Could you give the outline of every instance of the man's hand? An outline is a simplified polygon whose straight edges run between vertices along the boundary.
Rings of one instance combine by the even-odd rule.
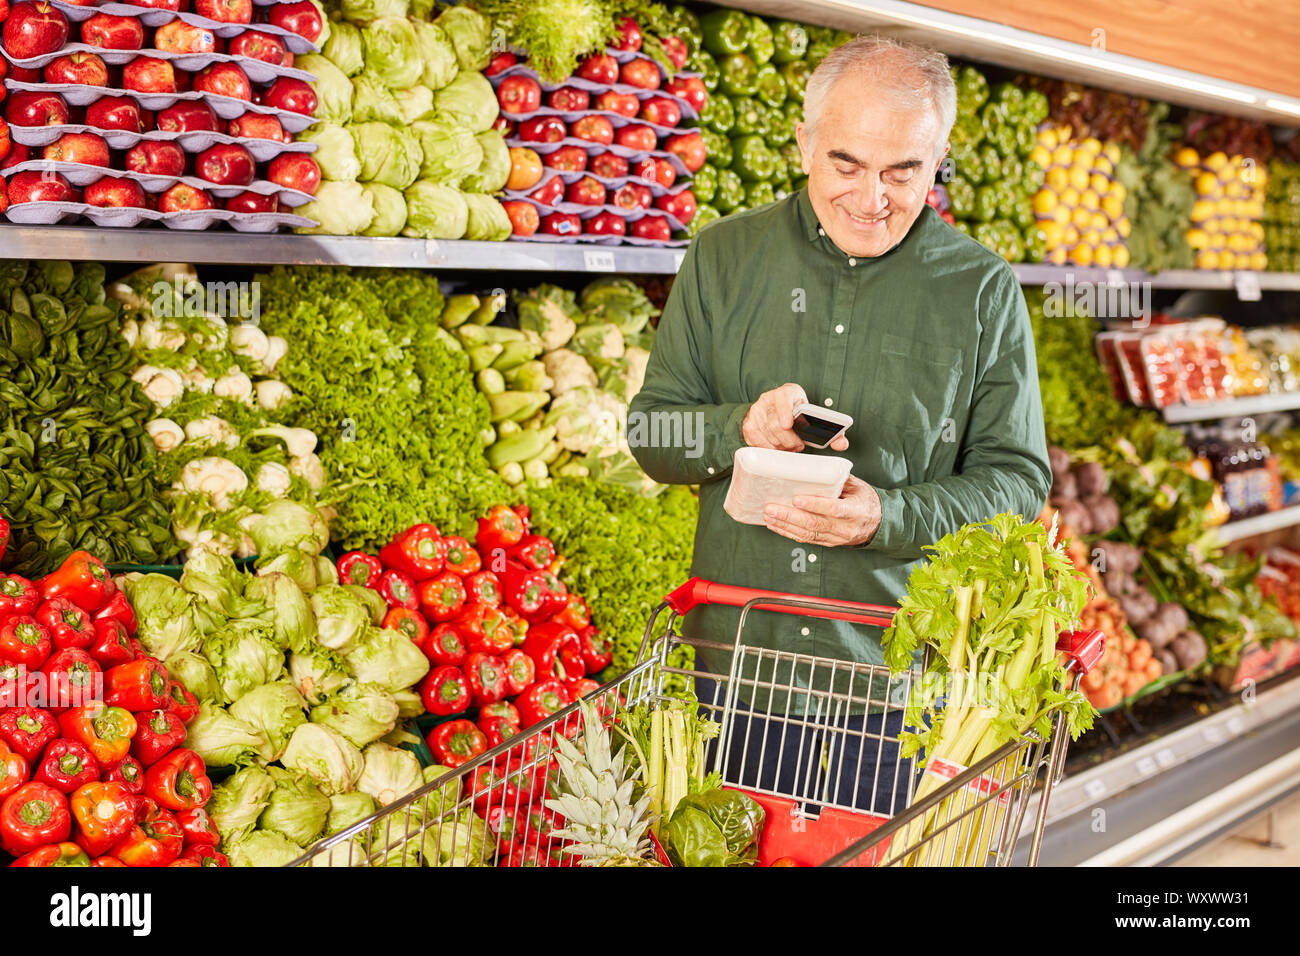
[[[880,500],[874,488],[860,479],[850,475],[839,498],[799,495],[793,499],[794,508],[770,504],[765,510],[766,526],[774,532],[797,541],[824,546],[857,546],[870,541],[878,529],[881,518]]]
[[[751,406],[742,422],[742,436],[748,446],[794,452],[801,452],[806,446],[794,431],[794,409],[808,401],[801,385],[788,383],[763,393]],[[846,437],[841,436],[828,446],[835,451],[845,451],[849,444]]]

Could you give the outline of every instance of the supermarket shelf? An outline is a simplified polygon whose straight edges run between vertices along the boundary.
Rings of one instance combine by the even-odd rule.
[[[1261,291],[1300,291],[1300,273],[1204,270],[1169,270],[1154,274],[1136,269],[1114,269],[1022,263],[1011,266],[1022,285],[1044,285],[1050,282],[1080,286],[1086,284],[1116,285],[1134,283],[1148,283],[1151,288],[1160,289],[1236,290],[1242,299],[1255,299]]]
[[[897,0],[720,0],[725,5],[763,14],[863,32],[880,31],[935,47],[949,54],[1206,110],[1294,126],[1300,111],[1300,100],[1210,76],[1105,51],[984,20]]]
[[[1242,417],[1296,409],[1300,409],[1300,393],[1278,393],[1207,402],[1169,406],[1162,410],[1166,422],[1174,424]]]
[[[1300,504],[1272,512],[1230,522],[1218,527],[1215,532],[1220,541],[1227,543],[1293,526],[1300,525]]]
[[[139,228],[117,230],[90,226],[27,226],[0,224],[0,258],[53,259],[129,262],[181,261],[199,264],[312,265],[348,265],[366,267],[409,267],[478,270],[572,272],[675,273],[681,262],[684,250],[634,246],[605,246],[510,242],[446,241],[413,239],[218,232],[189,232]]]

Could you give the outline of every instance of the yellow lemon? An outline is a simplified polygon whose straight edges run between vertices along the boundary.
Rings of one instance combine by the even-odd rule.
[[[1125,185],[1118,181],[1114,181],[1111,186],[1111,194],[1113,195],[1122,202],[1127,198],[1127,189]]]
[[[1082,243],[1072,246],[1069,252],[1069,260],[1080,266],[1086,267],[1091,265],[1093,260],[1093,251],[1092,247]]]
[[[1126,246],[1119,245],[1114,248],[1112,259],[1113,267],[1122,269],[1128,266],[1130,261],[1130,253]]]
[[[1063,224],[1058,222],[1049,220],[1040,224],[1048,248],[1054,248],[1061,245],[1063,241],[1065,233],[1065,228]]]
[[[1202,172],[1197,175],[1194,182],[1196,191],[1199,195],[1206,196],[1212,196],[1218,193],[1220,184],[1217,176],[1210,172]]]
[[[1056,192],[1050,188],[1042,188],[1034,196],[1032,203],[1033,207],[1035,213],[1041,215],[1049,215],[1058,204],[1058,197]]]
[[[1080,230],[1089,228],[1091,221],[1091,213],[1085,208],[1081,206],[1074,208],[1071,214],[1070,222]]]
[[[1095,230],[1102,231],[1109,227],[1111,219],[1104,213],[1099,211],[1091,213],[1089,227]]]
[[[1063,204],[1059,204],[1051,211],[1050,220],[1059,224],[1063,227],[1067,225],[1070,221],[1072,212],[1071,208]]]
[[[1117,164],[1121,158],[1121,151],[1118,144],[1111,142],[1105,145],[1102,151],[1102,155],[1109,160],[1112,165]]]
[[[1120,241],[1119,231],[1113,227],[1109,227],[1102,231],[1102,241],[1111,244],[1118,244]]]
[[[1131,232],[1131,223],[1127,216],[1121,216],[1116,222],[1116,228],[1120,237],[1127,238]]]
[[[1114,164],[1107,156],[1103,155],[1096,158],[1094,165],[1094,171],[1107,175],[1113,174],[1114,169]]]
[[[1116,220],[1124,213],[1124,203],[1113,195],[1105,195],[1101,201],[1101,209],[1110,220]]]
[[[1079,149],[1088,153],[1093,156],[1101,154],[1103,147],[1101,142],[1097,138],[1089,136],[1079,144]]]
[[[1262,192],[1266,189],[1269,179],[1269,173],[1267,169],[1261,165],[1257,165],[1255,172],[1255,180],[1253,184],[1257,192]]]
[[[1036,143],[1048,151],[1055,149],[1060,143],[1060,139],[1056,130],[1049,125],[1046,125],[1037,132],[1036,139]]]
[[[1192,228],[1185,233],[1185,239],[1189,247],[1194,250],[1200,250],[1208,247],[1210,240],[1210,235],[1204,229]]]
[[[1072,209],[1078,206],[1080,197],[1079,191],[1072,187],[1068,187],[1060,192],[1060,203]]]
[[[1097,192],[1089,188],[1081,193],[1079,203],[1084,208],[1091,211],[1100,209],[1100,198]]]
[[[1228,156],[1222,150],[1213,152],[1204,158],[1202,165],[1205,169],[1217,172],[1227,166],[1229,162]]]
[[[1268,258],[1266,253],[1261,251],[1251,254],[1249,268],[1258,271],[1266,270],[1268,265]]]
[[[1110,179],[1098,172],[1094,172],[1089,178],[1089,187],[1100,195],[1106,195],[1110,190],[1112,185]]]
[[[1066,226],[1063,242],[1066,246],[1072,247],[1080,241],[1080,230],[1072,224]]]
[[[1203,250],[1197,254],[1195,261],[1196,268],[1201,269],[1215,269],[1219,268],[1220,258],[1219,254],[1213,251],[1207,250]]]
[[[1052,163],[1067,167],[1071,164],[1074,152],[1068,144],[1059,146],[1052,152]]]
[[[1069,168],[1068,174],[1070,187],[1080,191],[1086,190],[1089,185],[1089,166],[1085,165],[1081,165],[1077,164]]]
[[[1030,154],[1030,159],[1039,165],[1045,167],[1051,164],[1051,151],[1049,147],[1040,144],[1033,147]]]
[[[1113,262],[1113,249],[1109,245],[1101,244],[1096,247],[1093,258],[1093,263],[1096,267],[1103,268],[1108,268],[1112,266]]]
[[[1068,257],[1068,251],[1064,245],[1059,245],[1049,250],[1047,257],[1048,262],[1054,265],[1060,266],[1066,264]]]
[[[1095,250],[1097,248],[1102,245],[1101,230],[1089,229],[1081,233],[1080,240],[1080,244],[1087,245]]]
[[[1195,201],[1189,214],[1189,218],[1191,222],[1203,222],[1213,217],[1215,210],[1213,201],[1203,199]]]
[[[1069,172],[1067,168],[1062,166],[1053,166],[1047,172],[1045,179],[1046,184],[1059,193],[1069,186]]]
[[[1196,168],[1200,166],[1200,156],[1194,148],[1187,146],[1183,146],[1175,151],[1173,158],[1174,164],[1181,168],[1186,169]]]

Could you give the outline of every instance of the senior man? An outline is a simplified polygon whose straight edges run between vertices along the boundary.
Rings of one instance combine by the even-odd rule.
[[[894,605],[905,592],[909,568],[930,544],[964,524],[1008,511],[1036,516],[1047,498],[1050,478],[1030,324],[1018,281],[1004,260],[945,223],[924,201],[945,153],[956,110],[956,93],[942,53],[877,37],[860,37],[824,58],[805,86],[805,121],[796,131],[808,187],[785,199],[708,225],[687,251],[660,323],[643,388],[630,405],[633,415],[692,414],[703,441],[690,447],[634,447],[638,462],[658,482],[700,484],[700,510],[691,572],[707,580],[821,597]],[[827,707],[840,733],[816,738],[798,724],[770,724],[764,737],[737,724],[728,779],[860,807],[891,813],[903,807],[910,770],[890,741],[904,728],[898,707],[856,707],[852,716],[828,699],[799,694],[798,714]],[[840,498],[800,497],[789,507],[768,506],[765,527],[737,523],[723,509],[735,452],[745,445],[814,455],[793,432],[793,409],[805,401],[852,415],[852,429],[823,453],[849,457],[853,470]],[[757,611],[746,622],[744,644],[872,664],[882,663],[879,628]],[[685,632],[695,638],[732,644],[738,618],[736,609],[709,606],[686,615]],[[697,667],[726,674],[730,651],[701,649]],[[718,690],[701,679],[698,694],[705,701]],[[799,672],[778,678],[809,687]]]

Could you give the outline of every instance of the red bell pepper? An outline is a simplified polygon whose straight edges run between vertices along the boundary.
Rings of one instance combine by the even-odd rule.
[[[57,597],[40,604],[35,615],[36,620],[48,630],[54,650],[58,651],[67,648],[87,648],[93,643],[95,635],[93,624],[89,614],[65,598]]]
[[[382,627],[395,630],[407,637],[418,646],[422,647],[429,634],[429,625],[426,619],[419,611],[403,607],[394,607],[387,612],[382,622]]]
[[[515,701],[520,713],[523,727],[529,727],[544,720],[561,710],[572,702],[567,689],[560,680],[551,678],[539,681],[523,692]]]
[[[183,724],[188,725],[199,713],[200,705],[195,695],[182,685],[178,680],[168,680],[168,696],[167,711],[177,716]]]
[[[482,564],[481,557],[467,539],[457,536],[445,538],[446,546],[445,571],[464,577],[472,575],[480,571]]]
[[[463,787],[462,796],[467,792],[471,797],[474,808],[482,815],[492,806],[503,806],[513,808],[520,804],[520,792],[517,784],[504,774],[500,773],[490,763],[476,767]]]
[[[212,793],[212,785],[206,774],[206,768],[202,759],[194,751],[182,748],[171,751],[146,770],[146,795],[168,810],[179,811],[205,806]]]
[[[448,544],[442,539],[436,526],[429,524],[419,524],[411,527],[397,536],[380,551],[379,558],[385,568],[402,572],[417,582],[436,576],[443,571]]]
[[[545,588],[541,612],[544,618],[553,618],[561,614],[566,608],[568,601],[568,593],[567,588],[554,572],[547,570],[541,571]]]
[[[116,858],[110,855],[105,855],[92,860],[91,865],[92,868],[98,868],[125,867],[126,865]]]
[[[506,740],[516,735],[519,731],[519,727],[506,717],[485,717],[480,714],[476,724],[486,737],[489,748],[496,747]]]
[[[144,768],[148,768],[182,744],[186,737],[186,726],[178,715],[167,710],[158,710],[147,714],[143,712],[137,716],[138,730],[131,744],[131,753]]]
[[[28,781],[30,776],[29,763],[19,754],[12,752],[7,745],[0,743],[0,800]]]
[[[371,588],[375,588],[384,568],[379,559],[360,551],[349,551],[339,558],[336,566],[341,583],[358,585]]]
[[[510,561],[501,575],[504,601],[530,623],[540,622],[548,616],[544,612],[545,604],[548,593],[544,576],[545,572],[530,570]]]
[[[101,766],[118,764],[129,752],[131,741],[137,730],[136,718],[125,709],[99,702],[67,710],[57,718],[64,737],[77,740],[86,745]]]
[[[93,857],[100,857],[107,853],[130,832],[136,822],[136,798],[121,782],[97,782],[87,784],[77,789],[70,797],[70,810],[75,826],[75,841]]]
[[[495,717],[501,717],[507,719],[517,730],[521,725],[521,719],[518,709],[510,702],[504,700],[485,705],[479,710],[479,719]]]
[[[64,842],[44,846],[24,855],[13,862],[12,867],[91,867],[91,859],[78,844],[71,842]]]
[[[464,663],[468,652],[465,640],[455,626],[448,624],[440,624],[434,628],[426,639],[422,647],[426,656],[434,666],[449,665],[458,667]]]
[[[168,867],[191,868],[198,868],[204,865],[197,860],[182,855],[167,865]]]
[[[573,700],[579,700],[600,687],[599,682],[588,678],[576,678],[565,682],[565,686]]]
[[[85,649],[70,647],[54,653],[40,669],[45,676],[49,709],[55,713],[96,701],[102,697],[103,679],[100,666]]]
[[[202,807],[196,807],[176,813],[177,819],[181,826],[186,849],[196,845],[215,847],[220,844],[220,834],[206,809]]]
[[[106,671],[104,676],[105,688],[104,701],[111,706],[121,707],[133,713],[165,709],[168,699],[167,689],[168,677],[165,667],[154,658],[146,657],[115,666]]]
[[[546,852],[541,849],[538,843],[529,841],[512,843],[502,865],[506,867],[548,867],[559,866],[557,862],[552,861]]]
[[[454,625],[465,638],[469,651],[482,653],[499,654],[513,646],[513,637],[506,619],[501,609],[479,604],[467,605],[455,620]]]
[[[230,867],[228,858],[213,847],[203,844],[194,844],[186,849],[183,858],[197,860],[202,867]]]
[[[608,641],[601,637],[600,630],[593,626],[586,626],[579,631],[580,647],[586,673],[593,674],[600,672],[610,665],[612,661],[612,650]]]
[[[451,572],[446,572],[436,577],[423,581],[417,587],[421,609],[430,622],[441,623],[450,621],[458,616],[466,604],[466,589],[460,576]]]
[[[504,504],[492,507],[486,516],[479,518],[475,543],[484,560],[488,560],[492,552],[499,549],[504,552],[519,542],[525,533],[525,523],[518,513]]]
[[[39,673],[32,673],[23,665],[10,662],[0,662],[0,712],[9,708],[30,706],[44,702],[43,693],[40,686],[41,680]]]
[[[460,713],[468,709],[471,701],[471,690],[469,682],[463,672],[457,666],[443,665],[432,669],[420,682],[419,691],[425,710],[437,716],[446,716]]]
[[[134,757],[126,756],[121,761],[103,770],[102,780],[106,782],[121,782],[132,795],[138,796],[144,793],[145,785],[145,776],[143,768]]]
[[[465,582],[467,597],[467,603],[477,603],[492,607],[499,607],[502,601],[502,589],[499,577],[491,571],[481,570],[466,577]]]
[[[66,796],[47,784],[32,781],[24,784],[9,795],[0,806],[0,846],[12,856],[20,857],[47,844],[67,841],[71,832],[71,819]]]
[[[113,849],[112,854],[129,867],[148,867],[165,866],[179,857],[183,846],[183,832],[174,814],[158,805],[153,799],[142,797],[137,802],[136,823]]]
[[[577,634],[571,627],[550,621],[531,626],[522,649],[534,660],[538,679],[553,678],[568,680],[585,675],[581,654],[581,645]]]
[[[442,765],[453,769],[462,765],[485,752],[487,748],[486,736],[470,720],[461,719],[444,722],[432,729],[427,738],[427,743],[437,762]]]
[[[59,739],[49,744],[43,754],[40,763],[35,766],[32,775],[34,781],[46,784],[65,794],[69,794],[86,784],[98,781],[100,774],[99,765],[88,748],[77,740]]]
[[[467,658],[464,670],[468,681],[475,705],[480,706],[502,700],[507,694],[506,672],[500,657],[472,651]]]
[[[523,839],[526,829],[519,819],[526,806],[516,807],[508,803],[504,806],[491,806],[484,815],[488,829],[496,836],[499,850],[504,851],[511,849]]]
[[[24,758],[29,765],[34,764],[46,746],[60,735],[58,720],[49,711],[39,708],[26,706],[12,708],[0,713],[0,738],[11,750]]]
[[[135,660],[136,652],[126,628],[122,622],[116,619],[105,619],[94,621],[95,640],[89,649],[90,656],[103,668],[110,668]]]
[[[2,560],[10,537],[10,526],[8,522],[2,514],[0,514],[0,560]]]
[[[76,551],[71,554],[58,569],[37,581],[42,599],[47,600],[56,597],[65,597],[92,615],[106,605],[117,589],[102,561],[87,551]]]
[[[547,570],[555,557],[555,549],[550,539],[544,536],[533,534],[525,535],[517,544],[508,549],[507,554],[508,559],[514,560],[531,570]]]
[[[0,623],[0,662],[22,664],[30,671],[36,671],[49,658],[53,649],[49,630],[30,615],[14,615]]]
[[[584,599],[579,595],[568,592],[565,606],[553,619],[580,632],[591,624],[590,612]]]
[[[505,670],[506,690],[506,696],[513,696],[521,692],[535,682],[536,676],[535,664],[532,658],[522,650],[517,648],[512,648],[502,655],[502,662]]]
[[[123,592],[118,590],[112,596],[107,604],[93,615],[93,622],[116,621],[122,625],[128,636],[134,636],[138,628],[137,620],[132,607]]]
[[[512,608],[504,606],[500,609],[512,634],[512,645],[517,648],[521,648],[526,638],[529,626],[528,622]]]
[[[376,589],[384,599],[390,607],[400,607],[414,610],[419,607],[419,600],[414,581],[407,575],[399,571],[393,570],[388,570],[381,575]]]
[[[41,603],[39,588],[29,579],[16,575],[0,575],[0,619],[15,615],[33,615]]]

